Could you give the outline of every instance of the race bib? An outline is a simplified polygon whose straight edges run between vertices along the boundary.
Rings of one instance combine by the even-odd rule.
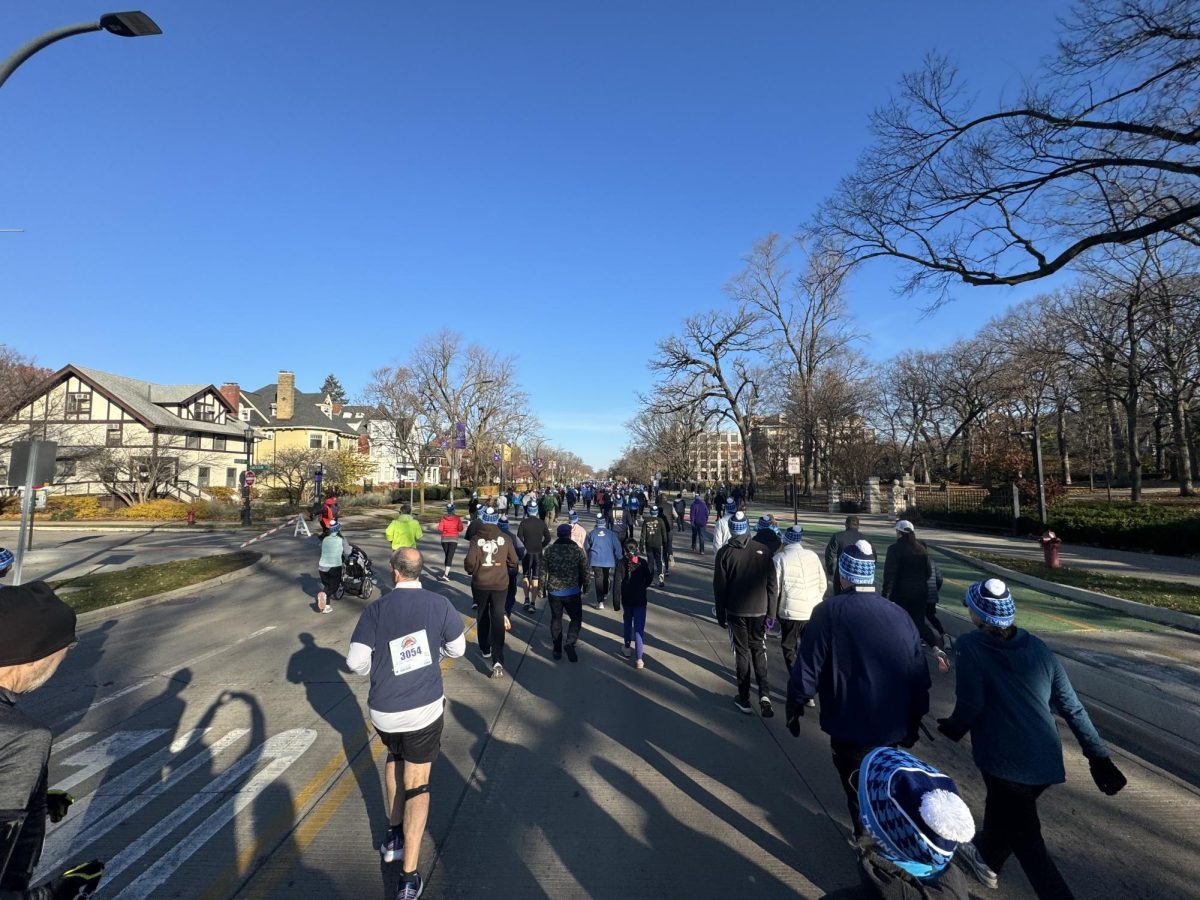
[[[423,628],[422,630],[392,640],[389,644],[392,659],[393,675],[401,675],[430,665],[434,662],[426,632]]]

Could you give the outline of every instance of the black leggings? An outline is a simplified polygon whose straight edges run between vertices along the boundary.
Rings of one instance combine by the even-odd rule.
[[[939,635],[944,638],[946,634],[946,630],[940,621],[937,615],[937,603],[928,603],[926,609],[926,618],[933,626]]]
[[[1036,803],[1047,785],[1023,785],[982,773],[987,789],[983,827],[974,840],[977,850],[989,867],[998,874],[1010,855],[1015,854],[1038,898],[1070,900],[1073,896],[1048,852],[1043,839]]]
[[[450,569],[457,546],[457,541],[443,541],[442,546],[445,556],[445,565],[446,569]]]

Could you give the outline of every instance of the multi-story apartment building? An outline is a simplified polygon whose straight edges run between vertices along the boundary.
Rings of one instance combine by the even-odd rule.
[[[689,457],[692,479],[700,482],[741,482],[743,475],[743,444],[738,430],[704,431],[694,439]]]

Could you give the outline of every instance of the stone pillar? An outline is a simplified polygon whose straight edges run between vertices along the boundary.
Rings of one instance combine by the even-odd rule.
[[[841,492],[839,483],[834,481],[829,484],[828,499],[828,512],[832,514],[840,513]]]
[[[863,492],[864,510],[867,514],[877,514],[882,512],[882,502],[879,477],[871,476],[866,481]]]
[[[901,517],[906,508],[905,500],[899,480],[893,479],[887,490],[887,507],[890,518],[894,520]]]

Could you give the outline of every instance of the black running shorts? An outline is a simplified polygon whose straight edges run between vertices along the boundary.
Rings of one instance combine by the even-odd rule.
[[[389,761],[395,760],[417,764],[433,763],[440,752],[440,740],[444,723],[444,713],[433,722],[421,730],[410,732],[386,733],[376,729],[384,745],[389,751]]]

